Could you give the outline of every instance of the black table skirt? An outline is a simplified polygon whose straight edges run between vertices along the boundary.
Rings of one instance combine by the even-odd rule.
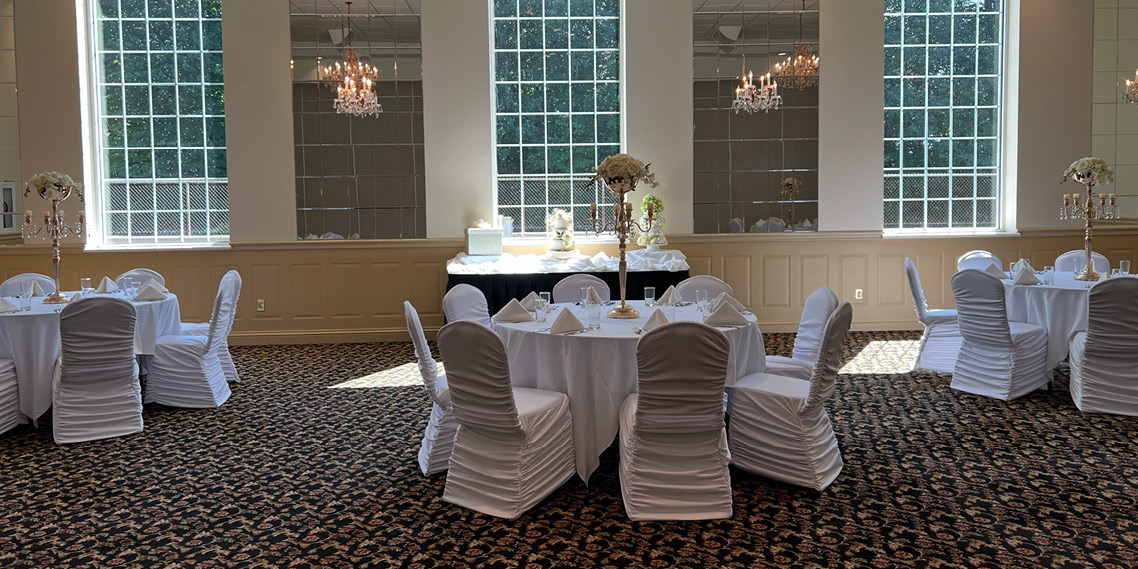
[[[494,274],[488,275],[448,274],[447,291],[459,284],[469,284],[481,290],[486,296],[490,313],[494,314],[507,304],[510,300],[516,298],[520,300],[532,292],[552,291],[555,283],[575,273],[538,273],[534,274]],[[627,300],[643,300],[643,287],[654,286],[658,297],[670,286],[675,285],[690,276],[688,269],[681,271],[628,271],[627,276]],[[615,271],[586,273],[602,279],[609,285],[612,299],[619,300],[619,273]]]

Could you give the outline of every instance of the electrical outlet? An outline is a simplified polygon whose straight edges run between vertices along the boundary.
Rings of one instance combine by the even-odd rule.
[[[264,312],[265,310],[265,300],[263,299],[257,299],[257,311],[260,312]]]
[[[864,296],[863,289],[859,288],[854,290],[854,296],[856,300],[863,300]],[[262,308],[263,310],[263,305]]]

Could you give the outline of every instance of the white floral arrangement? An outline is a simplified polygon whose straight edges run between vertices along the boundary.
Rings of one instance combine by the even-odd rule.
[[[661,199],[651,194],[646,194],[642,200],[641,208],[644,213],[639,220],[640,227],[647,227],[649,223],[647,213],[649,205],[651,205],[653,216],[651,227],[647,233],[641,231],[637,238],[637,244],[642,246],[653,245],[667,245],[668,243],[664,234],[664,218],[663,213],[664,207]]]
[[[83,200],[82,185],[74,181],[69,175],[53,171],[36,174],[25,185],[25,198],[30,192],[34,191],[45,200],[64,200],[74,193],[78,194],[79,198]]]
[[[1084,157],[1073,162],[1063,173],[1063,182],[1071,179],[1080,183],[1105,184],[1114,183],[1114,172],[1109,166],[1107,162],[1097,157]]]
[[[546,220],[547,229],[551,232],[551,240],[560,240],[561,244],[562,250],[567,250],[572,249],[574,241],[573,233],[572,229],[573,225],[573,216],[571,212],[559,208],[553,210],[553,212],[547,215]]]
[[[654,188],[658,186],[655,175],[649,171],[650,164],[646,164],[635,158],[623,153],[619,153],[605,158],[594,170],[595,175],[589,182],[600,180],[611,183],[618,182],[628,182],[634,185],[642,181]]]
[[[786,177],[782,182],[783,187],[789,190],[795,190],[801,186],[801,181],[796,178],[792,177]]]

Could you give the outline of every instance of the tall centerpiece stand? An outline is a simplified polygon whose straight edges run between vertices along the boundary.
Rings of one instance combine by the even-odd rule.
[[[53,276],[56,290],[44,298],[44,304],[59,304],[68,302],[69,298],[61,292],[60,271],[60,255],[59,240],[73,234],[77,236],[82,234],[84,222],[83,213],[79,214],[78,222],[72,226],[65,222],[64,214],[59,208],[60,202],[76,193],[82,201],[82,186],[74,181],[70,176],[56,172],[45,172],[35,176],[26,184],[25,197],[34,191],[42,198],[50,202],[51,210],[43,212],[44,223],[38,226],[32,222],[32,211],[26,209],[20,235],[25,239],[39,235],[42,239],[51,238],[52,244]]]
[[[1103,193],[1099,195],[1099,203],[1095,204],[1093,188],[1097,184],[1108,184],[1114,182],[1114,173],[1103,159],[1092,157],[1086,157],[1073,162],[1064,173],[1063,181],[1073,180],[1084,185],[1086,193],[1085,203],[1081,204],[1079,194],[1064,194],[1060,215],[1060,220],[1073,219],[1082,219],[1085,223],[1084,247],[1085,251],[1085,269],[1074,276],[1075,280],[1096,281],[1101,277],[1094,269],[1092,254],[1093,234],[1093,219],[1114,219],[1117,212],[1114,193],[1109,195],[1110,202],[1107,204],[1107,194]]]
[[[620,304],[607,314],[608,318],[617,319],[630,319],[639,317],[639,313],[626,303],[626,289],[627,273],[626,250],[628,239],[637,231],[644,233],[651,231],[654,221],[652,203],[647,204],[646,223],[642,225],[633,219],[631,202],[626,200],[626,195],[634,190],[638,182],[644,181],[653,187],[658,186],[654,174],[650,173],[646,164],[626,154],[617,154],[605,158],[595,169],[596,174],[590,183],[599,180],[604,182],[613,195],[613,219],[611,224],[598,216],[598,208],[596,203],[589,204],[594,232],[599,235],[603,232],[612,231],[618,239],[619,255],[619,268]]]

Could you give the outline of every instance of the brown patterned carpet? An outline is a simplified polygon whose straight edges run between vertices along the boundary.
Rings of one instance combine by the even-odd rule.
[[[904,372],[912,357],[914,333],[853,333],[847,343],[846,368],[828,405],[847,465],[837,481],[823,493],[796,488],[733,469],[734,518],[708,522],[629,522],[621,505],[615,448],[608,450],[589,488],[574,479],[521,519],[504,522],[441,502],[445,476],[422,477],[414,460],[429,406],[417,378],[409,343],[232,348],[242,378],[229,402],[218,410],[178,410],[148,405],[141,435],[69,446],[54,445],[48,423],[38,430],[23,426],[0,436],[0,567],[519,567],[1138,567],[1138,418],[1080,414],[1067,395],[1065,368],[1053,389],[1006,403],[952,391],[948,377]],[[768,352],[788,353],[790,335],[767,334]]]

